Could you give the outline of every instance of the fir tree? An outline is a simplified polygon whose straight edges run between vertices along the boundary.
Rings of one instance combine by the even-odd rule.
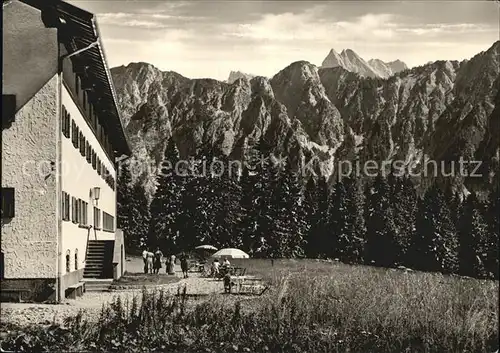
[[[214,191],[214,187],[209,168],[213,160],[213,155],[211,150],[205,147],[200,149],[196,157],[191,162],[190,173],[186,180],[185,191],[182,200],[183,209],[182,222],[182,229],[180,243],[181,250],[188,250],[202,244],[212,245],[218,247],[218,242],[216,237],[215,226],[214,209],[212,206]]]
[[[270,249],[269,256],[275,258],[279,258],[304,257],[304,234],[306,227],[304,217],[301,206],[302,199],[301,190],[297,175],[293,170],[292,166],[288,158],[286,165],[279,171],[273,181],[272,200],[272,220],[268,238],[268,242]]]
[[[344,256],[346,241],[345,242],[346,233],[351,230],[350,220],[347,211],[347,191],[345,185],[342,180],[338,180],[334,187],[331,199],[329,224],[330,226],[330,235],[328,243],[328,249],[327,256],[333,258],[341,260]]]
[[[146,244],[149,248],[153,248],[158,245],[157,243],[148,239],[148,231],[150,219],[149,206],[144,187],[139,182],[133,186],[132,191],[130,215],[129,241],[128,242],[129,246],[134,249],[140,249],[141,245]]]
[[[461,219],[461,224],[459,232],[460,239],[459,250],[459,264],[460,274],[467,276],[481,278],[487,277],[486,268],[488,236],[488,227],[483,215],[483,210],[474,192],[468,196],[465,202],[460,219]]]
[[[227,247],[240,248],[243,244],[243,240],[241,234],[236,231],[236,225],[240,222],[241,216],[240,202],[241,196],[241,189],[238,180],[238,171],[226,156],[220,154],[216,161],[221,164],[222,170],[218,170],[216,175],[212,177],[213,188],[212,203],[212,210],[215,217],[214,231],[217,239],[217,243],[219,247]]]
[[[271,230],[274,220],[274,208],[273,210],[271,199],[275,185],[275,181],[277,176],[277,170],[271,162],[268,156],[268,150],[266,141],[261,139],[256,149],[260,157],[260,161],[254,167],[255,176],[254,195],[255,193],[254,204],[255,230],[253,238],[252,252],[255,256],[262,257],[266,257],[270,255],[270,242]]]
[[[157,189],[150,206],[151,220],[149,230],[149,236],[154,243],[158,244],[164,253],[177,253],[179,249],[177,244],[179,235],[181,228],[182,200],[182,196],[184,189],[184,178],[182,174],[186,171],[180,170],[181,165],[178,163],[180,160],[179,153],[174,141],[171,139],[166,148],[164,154],[164,158],[157,181]]]
[[[313,177],[310,177],[307,182],[304,194],[304,209],[306,213],[306,217],[307,231],[305,239],[305,252],[308,257],[314,257],[319,252],[315,249],[319,246],[314,243],[315,239],[318,229],[317,230],[319,211],[319,201],[318,188],[315,181]]]
[[[318,209],[316,219],[315,229],[312,240],[312,250],[315,258],[326,258],[326,253],[325,249],[328,243],[330,230],[329,225],[329,201],[330,203],[329,197],[330,195],[327,181],[325,177],[320,177],[318,183],[318,190],[317,194],[318,202]]]
[[[367,201],[366,228],[365,262],[376,266],[387,267],[393,267],[397,264],[399,256],[399,250],[392,206],[390,202],[390,188],[387,182],[381,175],[376,177],[372,186],[367,188],[366,203]]]
[[[350,228],[346,228],[347,242],[344,247],[345,251],[342,261],[348,263],[362,263],[363,259],[366,227],[364,217],[364,196],[362,180],[349,177],[343,180],[346,190],[346,208],[349,219],[348,225],[349,223]]]
[[[254,249],[254,245],[257,241],[255,237],[257,226],[257,216],[258,210],[256,206],[256,196],[255,189],[256,179],[255,175],[251,175],[248,166],[244,165],[240,180],[241,194],[240,205],[241,213],[241,217],[238,224],[238,228],[240,233],[241,243],[241,249],[253,256]]]
[[[490,193],[488,200],[487,216],[488,230],[487,253],[485,264],[490,278],[499,280],[499,245],[500,223],[500,187],[498,187]]]
[[[408,177],[402,177],[391,174],[388,179],[388,182],[391,190],[390,197],[390,203],[393,210],[394,224],[396,230],[397,253],[398,255],[396,261],[397,264],[403,264],[407,263],[406,257],[411,242],[414,236],[416,229],[417,197],[415,187]]]
[[[445,201],[444,194],[435,183],[426,193],[423,199],[419,203],[417,218],[417,231],[412,243],[410,260],[417,269],[427,271],[439,271],[445,273],[456,273],[458,270],[458,241],[457,232],[452,220],[448,206]]]
[[[450,184],[445,191],[445,195],[446,201],[449,206],[451,217],[454,223],[456,228],[459,229],[461,225],[460,222],[460,218],[462,210],[461,209],[462,206],[460,198],[458,192],[454,191],[452,186]]]
[[[133,236],[131,232],[132,206],[132,195],[133,189],[129,167],[129,163],[125,163],[120,165],[118,169],[117,194],[117,227],[123,230],[125,237],[125,243],[127,252],[134,254],[138,254],[141,252],[140,247],[146,244],[140,244],[138,239],[133,239]]]

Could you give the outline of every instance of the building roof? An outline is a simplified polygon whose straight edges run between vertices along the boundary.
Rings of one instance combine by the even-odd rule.
[[[95,84],[94,89],[97,100],[95,105],[103,124],[108,127],[108,133],[110,141],[118,155],[124,154],[129,156],[131,153],[130,144],[123,125],[120,112],[117,105],[117,98],[110,72],[107,63],[95,15],[89,12],[63,1],[57,0],[21,0],[21,1],[42,11],[47,10],[55,11],[58,17],[63,20],[61,27],[58,31],[63,32],[62,36],[65,46],[69,49],[69,54],[86,47],[93,43],[98,42],[93,47],[78,54],[78,62],[85,63],[87,74]]]

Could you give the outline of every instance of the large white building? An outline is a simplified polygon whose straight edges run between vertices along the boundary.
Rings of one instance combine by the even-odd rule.
[[[118,278],[123,272],[124,262],[123,233],[116,228],[116,158],[131,153],[117,107],[115,94],[94,15],[62,1],[13,0],[3,2],[3,20],[2,143],[1,160],[2,174],[1,291],[3,300],[61,301],[65,296],[81,294],[85,278]]]

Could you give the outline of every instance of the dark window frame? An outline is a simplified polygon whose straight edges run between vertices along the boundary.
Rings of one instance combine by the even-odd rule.
[[[70,260],[71,262],[71,251],[68,249],[66,253],[66,271],[67,273],[71,272],[71,265]]]
[[[2,203],[1,208],[2,206],[1,213],[2,219],[7,219],[16,217],[15,216],[15,188],[11,187],[2,187],[1,201]]]
[[[111,215],[103,211],[102,213],[103,215],[103,224],[102,228],[104,231],[113,232],[115,231],[114,226],[114,217]]]

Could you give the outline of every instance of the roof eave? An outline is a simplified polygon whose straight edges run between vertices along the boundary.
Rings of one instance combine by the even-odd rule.
[[[131,154],[130,142],[126,133],[125,132],[125,127],[123,126],[123,122],[120,111],[117,104],[116,92],[114,88],[114,85],[107,62],[106,56],[102,42],[99,28],[96,20],[96,16],[92,15],[91,21],[94,33],[98,41],[98,47],[101,55],[105,70],[108,81],[109,82],[112,95],[113,102],[120,124],[121,130],[125,144],[126,144],[121,152],[126,155],[130,156]]]

